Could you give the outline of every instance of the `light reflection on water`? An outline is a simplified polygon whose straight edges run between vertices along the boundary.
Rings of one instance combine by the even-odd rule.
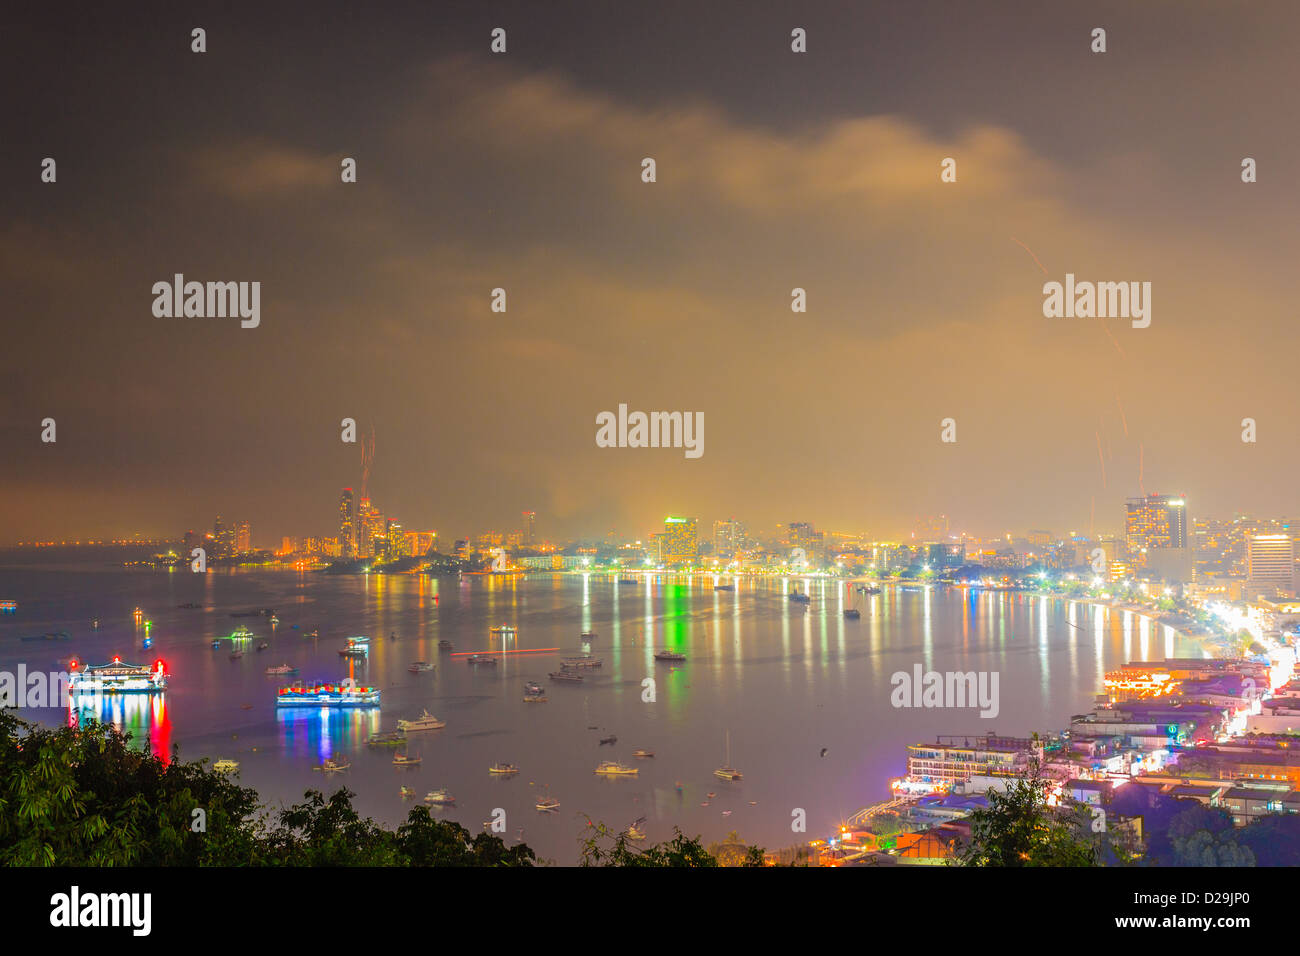
[[[650,575],[633,587],[608,574],[447,579],[264,572],[180,575],[5,570],[0,573],[6,596],[20,600],[22,615],[0,620],[0,666],[51,667],[55,655],[75,654],[85,661],[145,659],[132,609],[144,608],[155,644],[147,656],[165,659],[173,681],[165,697],[110,696],[75,701],[72,710],[23,713],[51,724],[92,715],[119,725],[164,754],[177,742],[182,758],[237,758],[242,779],[272,803],[298,801],[306,788],[350,788],[362,813],[396,825],[411,807],[398,797],[399,787],[452,790],[458,805],[435,812],[477,831],[497,807],[506,810],[509,839],[523,838],[546,857],[572,863],[588,817],[621,828],[642,815],[651,841],[670,837],[673,825],[715,841],[731,830],[773,848],[823,834],[836,820],[883,797],[889,778],[904,772],[906,745],[942,734],[1051,732],[1091,705],[1105,671],[1130,658],[1202,653],[1198,645],[1129,612],[1019,593],[887,588],[881,595],[852,595],[862,619],[845,620],[845,584],[816,578],[735,579],[736,591],[714,591],[715,576]],[[928,670],[999,670],[1002,701],[997,719],[983,720],[973,711],[894,709],[889,676],[919,663]],[[371,655],[353,666],[355,680],[381,688],[381,710],[275,709],[274,698],[284,679],[264,675],[266,667],[288,662],[305,682],[337,681],[349,672],[337,653],[346,635],[370,635]],[[423,759],[417,768],[394,767],[392,747],[366,747],[366,739],[427,708],[448,727],[410,736],[406,751]],[[503,654],[496,668],[474,667],[437,649],[439,639],[451,640],[457,652],[560,648],[555,654]],[[271,649],[231,661],[228,647],[209,644],[245,622]],[[604,661],[575,686],[548,681],[560,658],[586,652]],[[609,779],[592,773],[603,758],[637,764],[637,777]],[[22,635],[62,628],[75,637],[53,648],[16,641]],[[717,781],[727,730],[742,782]],[[230,611],[274,606],[282,623],[273,630],[263,618],[230,619]],[[540,816],[533,807],[542,787],[561,800],[560,813]],[[550,699],[545,705],[522,702],[524,680],[539,680]],[[347,756],[353,768],[328,780],[311,768]],[[807,810],[809,837],[789,832],[793,808]],[[490,777],[486,768],[498,760],[522,767],[515,777]],[[688,654],[684,665],[653,661],[660,646]],[[519,630],[504,648],[488,629],[504,622]],[[786,599],[795,586],[814,597],[806,608]],[[434,671],[414,674],[406,670],[415,659],[437,663]],[[214,607],[194,611],[176,607],[190,600]],[[637,761],[630,753],[643,746],[656,757]],[[598,637],[585,646],[578,635],[591,629]],[[104,623],[97,633],[86,626],[96,616]],[[319,627],[319,641],[302,636]]]

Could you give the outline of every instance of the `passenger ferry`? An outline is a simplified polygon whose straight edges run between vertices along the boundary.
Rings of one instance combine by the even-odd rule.
[[[432,715],[425,709],[421,717],[412,720],[400,719],[396,723],[398,730],[404,732],[440,729],[445,727],[446,723]]]
[[[581,656],[583,657],[567,658],[562,659],[562,668],[566,669],[577,668],[594,668],[602,666],[602,659],[586,656]]]
[[[513,640],[517,635],[517,629],[511,625],[505,624],[493,627],[489,630],[493,636],[502,638],[504,640]]]
[[[454,797],[444,787],[430,792],[424,798],[425,802],[437,805],[454,805],[456,801]]]
[[[239,625],[235,629],[228,637],[232,640],[250,640],[255,636],[251,629],[243,625]]]
[[[329,684],[319,684],[311,686],[297,685],[283,688],[279,691],[276,702],[277,707],[311,706],[364,707],[376,707],[380,705],[380,691],[372,687],[352,686]]]
[[[76,661],[70,662],[69,691],[75,694],[158,693],[165,691],[169,679],[162,661],[156,661],[152,669],[148,666],[123,663],[120,657],[115,657],[108,664],[79,666]]]
[[[466,659],[466,663],[472,665],[489,665],[494,666],[498,664],[498,658],[489,655],[479,654],[471,654]]]

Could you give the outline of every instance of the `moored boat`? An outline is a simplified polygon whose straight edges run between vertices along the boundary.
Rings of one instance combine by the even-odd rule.
[[[412,757],[404,753],[395,753],[392,763],[396,766],[414,766],[420,764],[422,759],[419,755]]]
[[[655,661],[672,662],[684,662],[687,658],[685,654],[666,650],[655,652],[654,657]]]
[[[434,669],[435,665],[424,661],[415,661],[408,667],[408,671],[414,673],[418,673],[430,671]]]
[[[400,731],[407,732],[440,729],[446,726],[445,722],[430,714],[426,709],[419,718],[408,720],[400,718],[397,722],[397,726]]]
[[[424,802],[439,805],[455,805],[455,799],[446,789],[440,788],[427,793],[424,798]]]
[[[489,767],[489,773],[497,775],[510,775],[519,773],[519,768],[510,763],[495,763]]]
[[[633,750],[633,756],[639,758],[653,758],[655,754],[654,750],[642,749]]]
[[[561,671],[548,673],[551,680],[567,682],[581,682],[585,679],[582,675],[575,672],[561,670]]]
[[[635,775],[639,773],[638,768],[628,766],[616,761],[603,761],[594,772],[600,775]]]
[[[286,663],[279,665],[266,668],[265,673],[268,675],[293,675],[298,673],[298,668],[292,666]]]
[[[334,773],[346,771],[350,768],[350,763],[346,757],[340,757],[336,759],[332,758],[325,759],[321,765],[312,769],[330,773]]]
[[[498,664],[498,658],[490,655],[482,654],[471,654],[466,659],[467,664],[474,665],[494,666]]]

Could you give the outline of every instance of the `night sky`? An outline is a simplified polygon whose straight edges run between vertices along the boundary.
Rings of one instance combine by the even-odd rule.
[[[1292,356],[1300,343],[1295,302],[1300,8],[1293,3],[751,3],[723,3],[98,4],[8,7],[0,31],[4,147],[0,151],[0,282],[6,331],[0,371],[0,540],[152,534],[210,527],[213,514],[251,521],[256,544],[278,545],[280,535],[334,534],[338,489],[361,484],[359,447],[340,442],[339,420],[350,416],[377,439],[369,493],[391,518],[444,537],[518,527],[520,510],[537,510],[539,535],[647,534],[669,513],[743,518],[757,531],[788,520],[885,537],[909,532],[917,515],[947,512],[955,528],[986,535],[1035,528],[1116,530],[1124,497],[1142,492],[1185,493],[1194,515],[1299,513],[1293,473],[1300,464]],[[1084,280],[1152,282],[1152,324],[1043,317],[1043,283],[1070,273]],[[196,281],[261,281],[261,326],[220,318],[154,318],[151,286],[179,272]],[[595,416],[618,408],[704,412],[706,451],[596,448]],[[507,54],[489,52],[492,28],[507,29]],[[807,289],[808,313],[791,313],[791,288]],[[358,182],[339,182],[342,158],[357,159]],[[790,52],[792,28],[807,29],[808,53]],[[957,159],[957,183],[940,183],[942,158]],[[507,289],[508,312],[489,311],[492,288]],[[1242,158],[1258,160],[1258,183],[1241,182]],[[1107,29],[1107,53],[1090,52],[1092,28]],[[191,28],[207,30],[207,53],[191,53]],[[957,443],[940,443],[941,419],[956,419]],[[42,158],[56,158],[57,183],[41,183]],[[1257,419],[1258,443],[1241,442],[1244,417]],[[57,420],[57,443],[40,442],[44,417]],[[657,160],[657,183],[640,181],[645,156]]]

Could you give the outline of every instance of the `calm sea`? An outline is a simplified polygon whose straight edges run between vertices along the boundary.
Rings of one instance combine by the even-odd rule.
[[[18,613],[0,616],[0,670],[55,670],[71,654],[86,662],[163,660],[173,677],[162,698],[119,697],[81,710],[119,724],[164,753],[177,745],[182,759],[231,758],[240,763],[240,779],[273,805],[300,799],[305,789],[349,787],[361,812],[394,825],[410,810],[399,789],[449,789],[457,805],[433,811],[476,831],[504,809],[509,841],[521,838],[547,859],[572,864],[589,819],[620,828],[642,817],[650,841],[667,839],[675,825],[710,842],[736,830],[742,839],[776,849],[824,835],[844,816],[887,797],[888,781],[905,771],[905,745],[945,734],[1025,734],[1062,729],[1071,715],[1089,709],[1106,670],[1132,659],[1203,653],[1199,644],[1127,612],[1013,593],[889,589],[881,596],[857,597],[861,620],[845,620],[846,588],[831,581],[739,577],[734,591],[715,591],[715,578],[660,575],[621,585],[613,575],[445,578],[370,575],[357,577],[288,572],[138,572],[96,565],[21,567],[0,565],[0,598],[19,601]],[[349,673],[338,651],[351,634],[371,637],[370,659],[355,665],[356,680],[382,689],[382,709],[363,713],[275,709],[278,679],[265,668],[287,662],[307,681],[337,681]],[[895,709],[890,702],[892,673],[925,670],[999,672],[1000,713],[986,720],[973,709]],[[365,738],[425,709],[448,723],[445,729],[412,735],[407,752],[423,759],[414,769],[393,767],[391,749],[366,747]],[[582,654],[584,630],[598,633],[588,650],[604,662],[575,686],[547,680],[562,658]],[[271,647],[232,661],[229,644],[209,646],[242,622]],[[504,655],[496,668],[475,667],[437,648],[440,638],[453,642],[455,652],[553,650]],[[604,758],[636,765],[636,777],[604,778],[592,772]],[[22,716],[52,724],[76,717],[66,708],[23,711]],[[350,758],[351,770],[328,778],[313,768],[337,754]],[[711,773],[725,761],[728,731],[731,761],[744,780],[725,783]],[[152,625],[153,648],[146,650],[132,611],[138,606]],[[656,663],[651,655],[662,646],[687,654],[685,664]],[[230,614],[262,607],[276,608],[280,624]],[[550,701],[524,703],[524,681],[541,682]],[[68,630],[70,641],[21,642],[21,636]],[[491,777],[488,766],[501,760],[521,768],[514,777]],[[786,599],[793,582],[813,595],[806,609]],[[546,793],[560,800],[559,812],[540,813],[534,803]],[[489,629],[501,623],[518,629],[504,648]],[[790,830],[795,809],[806,811],[808,834]],[[418,659],[437,664],[433,672],[408,672]],[[655,751],[654,758],[633,758],[638,747]]]

